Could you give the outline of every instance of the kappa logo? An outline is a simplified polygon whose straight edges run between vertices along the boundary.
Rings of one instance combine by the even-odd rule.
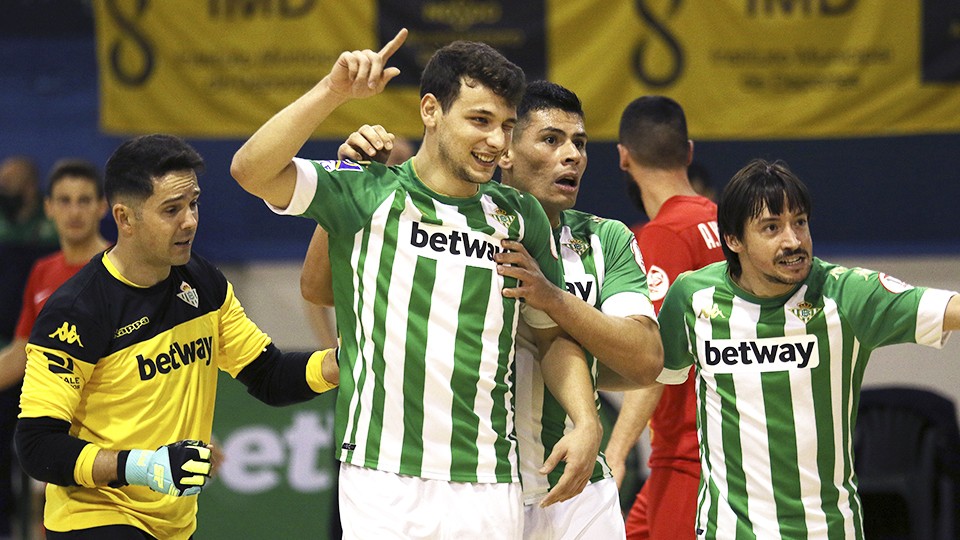
[[[710,309],[702,308],[697,316],[700,318],[711,320],[718,318],[722,319],[726,317],[719,308],[718,304],[714,303]]]
[[[83,345],[74,325],[64,322],[59,328],[47,336],[50,338],[55,338],[60,340],[60,341],[71,345],[75,343],[79,345],[82,349]]]
[[[119,329],[115,332],[114,337],[117,338],[130,334],[144,326],[150,322],[148,317],[145,316],[140,319]]]
[[[803,301],[793,308],[789,308],[789,311],[806,324],[818,314],[823,309],[815,307],[810,302]]]
[[[584,240],[575,238],[571,238],[568,242],[562,244],[562,246],[567,248],[574,252],[579,256],[583,256],[590,248],[590,244]]]
[[[512,225],[516,218],[516,216],[507,212],[501,208],[497,208],[491,215],[495,220],[505,227],[509,228]]]
[[[195,308],[199,306],[198,294],[196,290],[192,288],[189,284],[183,281],[180,286],[181,292],[176,295],[185,302]]]

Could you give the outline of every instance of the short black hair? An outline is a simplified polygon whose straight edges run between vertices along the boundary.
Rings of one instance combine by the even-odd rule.
[[[203,159],[195,149],[179,137],[162,134],[155,134],[137,137],[126,141],[119,146],[108,160],[105,169],[105,194],[112,205],[118,196],[130,196],[139,200],[147,199],[153,194],[154,180],[172,171],[191,169],[197,174],[201,173],[204,167]]]
[[[525,118],[533,111],[543,110],[558,109],[565,112],[572,113],[584,118],[584,113],[581,100],[574,92],[558,84],[544,80],[537,80],[528,84],[521,100],[517,108],[518,123],[523,123]]]
[[[454,41],[436,51],[426,65],[421,77],[420,90],[421,98],[429,93],[435,96],[444,112],[448,110],[459,95],[461,84],[482,84],[507,101],[510,106],[516,107],[523,95],[525,84],[525,75],[521,68],[508,60],[494,48],[484,43],[467,41]]]
[[[54,187],[62,180],[67,177],[73,177],[88,180],[94,185],[96,196],[101,199],[104,195],[104,190],[102,178],[96,166],[90,161],[79,159],[62,159],[55,163],[49,175],[47,191],[48,196],[52,195]]]
[[[626,106],[621,116],[619,131],[619,143],[625,147],[633,158],[643,166],[662,169],[686,168],[689,151],[689,140],[685,115],[680,104],[668,97],[652,95],[639,97]]]
[[[786,205],[792,212],[805,213],[810,218],[812,208],[810,195],[806,186],[789,168],[786,163],[780,160],[771,162],[761,159],[754,159],[736,173],[725,187],[718,203],[718,225],[722,248],[732,275],[738,277],[742,271],[739,256],[730,249],[726,240],[726,236],[742,239],[747,222],[760,216],[766,207],[771,214],[782,214]]]

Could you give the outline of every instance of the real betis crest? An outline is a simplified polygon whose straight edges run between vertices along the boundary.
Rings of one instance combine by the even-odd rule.
[[[500,208],[498,208],[493,212],[492,217],[504,226],[509,228],[515,220],[516,216],[507,212]]]
[[[185,302],[197,309],[199,304],[198,299],[198,292],[183,280],[180,287],[181,292],[176,295]]]
[[[793,308],[789,308],[789,311],[806,324],[821,311],[821,308],[817,308],[808,302],[805,301],[798,304]]]
[[[580,257],[590,249],[589,243],[581,239],[571,238],[568,242],[563,244],[563,246],[575,252]]]

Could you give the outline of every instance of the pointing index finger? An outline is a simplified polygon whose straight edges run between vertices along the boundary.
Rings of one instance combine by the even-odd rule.
[[[402,45],[405,41],[409,31],[405,28],[401,28],[395,37],[385,44],[384,46],[378,53],[384,62],[390,58]]]

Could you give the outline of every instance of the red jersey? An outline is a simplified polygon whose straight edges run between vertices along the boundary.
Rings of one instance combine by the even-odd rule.
[[[75,265],[67,264],[63,251],[58,251],[36,261],[29,275],[24,293],[21,311],[14,336],[25,340],[29,338],[31,330],[37,317],[49,296],[66,281],[80,270],[86,263]]]
[[[666,201],[655,218],[635,231],[647,270],[647,282],[651,299],[658,313],[668,288],[681,273],[700,268],[712,263],[724,260],[718,230],[716,204],[701,196],[674,196]],[[700,465],[696,423],[696,399],[693,375],[683,385],[664,385],[663,394],[650,420],[651,444],[650,466],[681,468],[699,474]]]

